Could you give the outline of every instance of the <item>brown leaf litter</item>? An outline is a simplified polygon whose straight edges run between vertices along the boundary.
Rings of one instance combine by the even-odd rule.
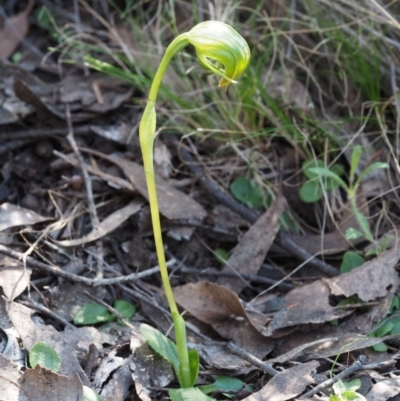
[[[280,216],[284,209],[284,203],[282,198],[278,197],[268,209],[245,234],[232,252],[222,271],[231,271],[237,275],[237,279],[233,278],[231,279],[224,277],[218,278],[217,283],[225,286],[238,293],[247,285],[241,277],[242,274],[257,274],[264,260],[267,253],[275,238],[280,226],[279,220]]]
[[[35,2],[34,0],[29,0],[28,4],[24,10],[18,14],[9,18],[4,21],[4,27],[0,31],[0,58],[7,58],[11,56],[17,48],[20,43],[25,37],[27,34],[29,29],[29,25],[28,16],[32,10]]]

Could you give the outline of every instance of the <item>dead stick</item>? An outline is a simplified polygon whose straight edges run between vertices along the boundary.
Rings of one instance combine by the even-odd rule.
[[[91,222],[93,230],[97,231],[99,229],[100,223],[97,213],[93,195],[92,182],[88,172],[83,158],[80,152],[74,137],[74,133],[69,106],[70,105],[66,104],[65,109],[66,119],[68,130],[67,139],[79,163],[81,169],[85,184],[86,190],[86,194],[88,205]],[[103,275],[103,258],[98,258],[96,265],[97,270],[96,274],[96,278],[102,279]],[[102,242],[100,239],[96,244],[99,251],[102,256]]]
[[[249,362],[263,371],[273,376],[274,376],[279,373],[278,371],[274,369],[270,364],[265,363],[248,352],[241,348],[237,346],[234,343],[230,342],[227,345],[227,347],[232,353]]]
[[[102,279],[88,278],[64,271],[60,267],[48,265],[22,253],[8,248],[0,244],[0,254],[3,254],[17,260],[26,259],[26,265],[39,270],[43,272],[64,278],[74,282],[81,283],[91,286],[111,285],[113,284],[134,281],[159,272],[159,267],[157,266],[138,273],[133,273],[129,275]],[[169,264],[175,263],[175,259],[167,262],[167,266]]]
[[[36,302],[31,299],[25,297],[23,300],[19,301],[19,303],[21,303],[26,306],[37,311],[47,315],[67,327],[71,328],[75,328],[75,326],[73,325],[65,319],[56,313],[50,310],[46,307]]]

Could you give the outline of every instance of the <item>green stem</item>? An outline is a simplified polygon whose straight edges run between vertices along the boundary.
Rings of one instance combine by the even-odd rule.
[[[153,230],[157,255],[162,281],[167,299],[171,312],[178,312],[170,283],[166,264],[159,213],[159,208],[156,187],[153,158],[153,148],[155,136],[156,118],[155,103],[161,82],[167,68],[173,56],[189,43],[186,38],[186,34],[182,34],[173,40],[167,49],[165,53],[152,83],[147,104],[139,128],[139,136],[148,191]]]
[[[193,387],[193,383],[190,370],[189,362],[189,358],[186,337],[186,329],[184,320],[182,316],[178,313],[172,313],[172,318],[173,318],[177,349],[178,355],[180,362],[179,372],[180,386],[183,388]]]
[[[150,91],[148,101],[145,108],[139,129],[139,136],[148,191],[150,208],[156,251],[162,280],[165,293],[173,319],[176,341],[180,363],[179,381],[182,387],[191,387],[191,377],[184,319],[180,316],[174,297],[169,278],[164,250],[155,178],[153,158],[153,149],[156,132],[156,117],[155,104],[161,81],[170,62],[173,56],[189,43],[184,33],[173,40],[167,49],[154,78]]]

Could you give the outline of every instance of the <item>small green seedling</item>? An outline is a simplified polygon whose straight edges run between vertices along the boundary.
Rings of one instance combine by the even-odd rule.
[[[320,175],[312,171],[313,168],[325,168],[324,163],[320,160],[309,159],[311,160],[305,160],[302,166],[302,170],[304,174],[309,180],[302,184],[300,188],[299,195],[302,200],[307,203],[313,203],[319,201],[323,196],[324,191],[331,191],[339,188],[340,184],[335,180],[331,178],[327,178],[324,180],[320,180]],[[330,167],[328,170],[340,177],[344,172],[344,165],[337,163]]]
[[[249,207],[253,209],[258,209],[263,203],[264,197],[261,188],[257,184],[250,180],[244,177],[239,177],[230,184],[230,190],[233,196],[238,200]]]
[[[221,77],[219,87],[227,87],[235,81],[247,68],[250,58],[250,51],[247,43],[238,32],[228,25],[217,21],[206,21],[197,25],[188,32],[180,35],[173,40],[166,50],[154,78],[144,112],[139,127],[139,137],[149,198],[152,223],[157,256],[165,294],[171,311],[174,327],[176,343],[176,349],[168,342],[161,339],[160,335],[144,326],[142,332],[146,339],[155,351],[173,360],[173,365],[181,388],[192,388],[196,382],[199,368],[198,355],[196,350],[189,351],[187,347],[185,322],[179,312],[173,294],[169,279],[164,250],[159,212],[153,160],[153,148],[156,135],[156,112],[155,103],[162,79],[171,60],[179,51],[190,44],[194,46],[199,64],[205,69]],[[173,399],[187,399],[178,396],[175,390]],[[190,400],[198,400],[192,394]],[[204,395],[201,391],[197,390],[200,394]]]
[[[32,347],[29,354],[29,362],[32,368],[38,365],[42,367],[50,370],[56,373],[60,370],[61,364],[61,360],[59,355],[55,349],[45,342],[36,342]],[[102,401],[102,398],[92,389],[84,385],[83,386],[83,397],[82,401]]]
[[[239,177],[230,183],[230,190],[234,198],[249,207],[256,210],[261,206],[268,208],[273,202],[274,198],[270,192],[265,191],[255,182],[245,177]],[[298,228],[294,219],[288,210],[284,210],[281,215],[279,220],[283,229],[289,229],[294,232],[298,233]]]
[[[343,254],[342,262],[340,268],[340,272],[343,274],[349,272],[354,269],[364,264],[365,263],[365,259],[357,253],[353,251],[348,251]]]
[[[57,373],[59,370],[61,365],[61,361],[59,356],[57,352],[48,344],[44,342],[38,342],[33,345],[30,351],[29,356],[29,362],[32,368],[35,368],[36,364]]]
[[[340,380],[332,386],[334,394],[329,397],[329,401],[366,401],[366,397],[356,392],[361,386],[361,382],[359,379],[355,379],[349,382],[342,381]]]
[[[356,171],[361,157],[362,151],[361,146],[358,145],[354,147],[351,157],[349,180],[348,184],[335,172],[325,167],[313,167],[308,170],[313,173],[322,178],[330,179],[336,182],[347,193],[351,206],[352,212],[356,219],[360,230],[353,228],[347,230],[346,235],[346,239],[351,240],[363,237],[373,243],[375,242],[366,216],[361,212],[358,209],[356,201],[357,192],[364,177],[371,172],[376,170],[389,168],[388,163],[376,162],[371,164],[356,177]]]
[[[377,338],[382,337],[388,335],[396,335],[400,334],[400,298],[396,295],[394,295],[388,313],[387,317],[377,323],[376,327],[369,333],[369,337]],[[373,346],[374,350],[378,352],[386,352],[388,349],[385,343],[381,342]]]
[[[89,325],[101,323],[116,321],[123,326],[123,322],[107,310],[104,306],[99,304],[96,302],[92,302],[82,307],[74,316],[74,325]],[[116,300],[114,303],[114,309],[126,319],[130,319],[136,312],[136,307],[128,301],[122,300]]]
[[[220,248],[216,248],[214,252],[214,254],[217,260],[221,265],[225,265],[229,258],[229,253],[224,249]]]
[[[235,393],[241,390],[242,388],[247,387],[250,389],[250,386],[248,386],[242,381],[236,378],[225,376],[218,376],[213,383],[207,385],[203,385],[198,387],[204,394],[210,394],[216,391],[222,392],[225,397],[229,398],[233,395],[228,393]]]

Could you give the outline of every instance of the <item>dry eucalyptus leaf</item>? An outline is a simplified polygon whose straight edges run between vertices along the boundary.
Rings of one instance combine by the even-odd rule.
[[[34,224],[48,220],[52,218],[45,217],[38,214],[31,210],[23,208],[19,206],[8,203],[3,203],[0,207],[0,231],[3,231],[9,228],[21,226],[25,226]]]
[[[113,350],[102,359],[93,379],[93,385],[96,390],[101,390],[106,381],[108,381],[112,377],[113,373],[123,365],[124,361],[122,357],[117,356],[118,349],[114,348]]]
[[[83,387],[78,375],[76,375],[69,377],[55,373],[50,370],[41,367],[38,365],[33,369],[28,369],[23,376],[20,385],[20,391],[18,401],[47,401],[51,400],[64,401],[83,401]]]
[[[5,296],[11,301],[20,295],[26,289],[29,284],[32,271],[31,269],[26,269],[22,266],[21,262],[3,255],[0,255],[0,286],[3,290]]]
[[[17,401],[19,392],[19,381],[21,374],[20,374],[18,366],[9,359],[5,357],[0,353],[0,399],[3,401]]]
[[[130,362],[131,373],[135,383],[139,383],[149,394],[150,390],[150,387],[158,387],[160,388],[167,387],[175,378],[174,372],[171,364],[151,349],[147,343],[146,343],[135,349],[133,354],[131,364]]]
[[[123,401],[129,398],[130,393],[129,389],[134,383],[131,372],[130,367],[130,363],[131,357],[124,359],[122,364],[116,371],[112,373],[110,380],[106,382],[101,392],[101,397],[103,401]]]
[[[128,143],[129,138],[134,127],[128,125],[124,122],[113,125],[91,125],[90,127],[91,131],[95,133],[100,136],[118,143],[124,144],[124,145]]]
[[[32,9],[34,4],[34,0],[29,0],[27,7],[20,13],[14,16],[9,18],[4,21],[4,27],[0,31],[0,58],[7,58],[11,56],[15,51],[20,43],[24,38],[27,34],[29,29],[29,25],[28,16]]]
[[[366,396],[367,401],[386,401],[395,397],[400,394],[400,378],[393,377],[386,380],[381,381],[373,385],[372,389],[368,393]]]
[[[354,270],[331,279],[322,279],[291,291],[285,296],[282,309],[274,315],[273,320],[267,328],[265,334],[271,335],[276,331],[283,328],[310,323],[321,323],[345,316],[351,312],[351,310],[336,308],[329,303],[331,295],[349,297],[356,294],[363,301],[367,302],[385,297],[389,290],[397,284],[397,274],[394,268],[400,256],[400,245],[396,244],[394,248],[384,253]]]
[[[67,247],[74,246],[78,246],[84,244],[88,242],[92,242],[106,235],[116,229],[130,217],[139,211],[143,203],[144,202],[138,201],[132,201],[131,203],[108,216],[103,220],[99,224],[98,228],[93,229],[90,233],[81,238],[77,239],[70,240],[56,241],[59,245]]]
[[[202,221],[207,214],[204,208],[192,198],[168,184],[162,177],[156,176],[158,198],[160,213],[169,219],[176,220]],[[125,160],[118,156],[114,155],[107,159],[110,160],[119,166],[124,172],[134,186],[144,198],[148,200],[148,194],[144,171],[142,166],[131,161]]]
[[[81,380],[85,385],[89,385],[89,381],[79,363],[77,358],[72,350],[53,326],[47,326],[32,322],[32,316],[35,312],[28,308],[18,303],[11,303],[9,311],[9,316],[23,343],[28,352],[36,342],[45,342],[51,346],[60,356],[61,362],[60,374],[64,374],[68,376],[73,376],[74,374],[78,374]]]
[[[243,401],[262,401],[266,400],[271,401],[285,401],[294,398],[303,392],[309,384],[313,384],[314,380],[310,374],[319,366],[319,362],[315,361],[310,362],[298,365],[279,373],[275,376],[259,391],[245,398]]]
[[[40,116],[43,119],[51,123],[57,123],[61,119],[65,119],[65,114],[54,105],[46,101],[45,95],[49,95],[49,92],[53,89],[51,85],[41,82],[37,78],[35,84],[30,83],[23,77],[15,79],[13,86],[13,89],[18,98],[33,106]]]
[[[231,254],[223,270],[232,272],[238,275],[238,279],[232,278],[218,278],[217,283],[225,286],[238,293],[246,287],[246,283],[240,278],[240,274],[256,274],[263,262],[268,251],[274,240],[280,225],[279,218],[284,209],[284,200],[278,197],[268,210],[254,223],[242,238]]]
[[[174,294],[178,304],[199,320],[208,324],[223,337],[234,341],[236,345],[245,349],[261,358],[270,352],[273,348],[274,344],[273,340],[267,338],[261,335],[248,316],[241,303],[237,294],[224,287],[214,283],[202,281],[197,283],[174,288]]]

